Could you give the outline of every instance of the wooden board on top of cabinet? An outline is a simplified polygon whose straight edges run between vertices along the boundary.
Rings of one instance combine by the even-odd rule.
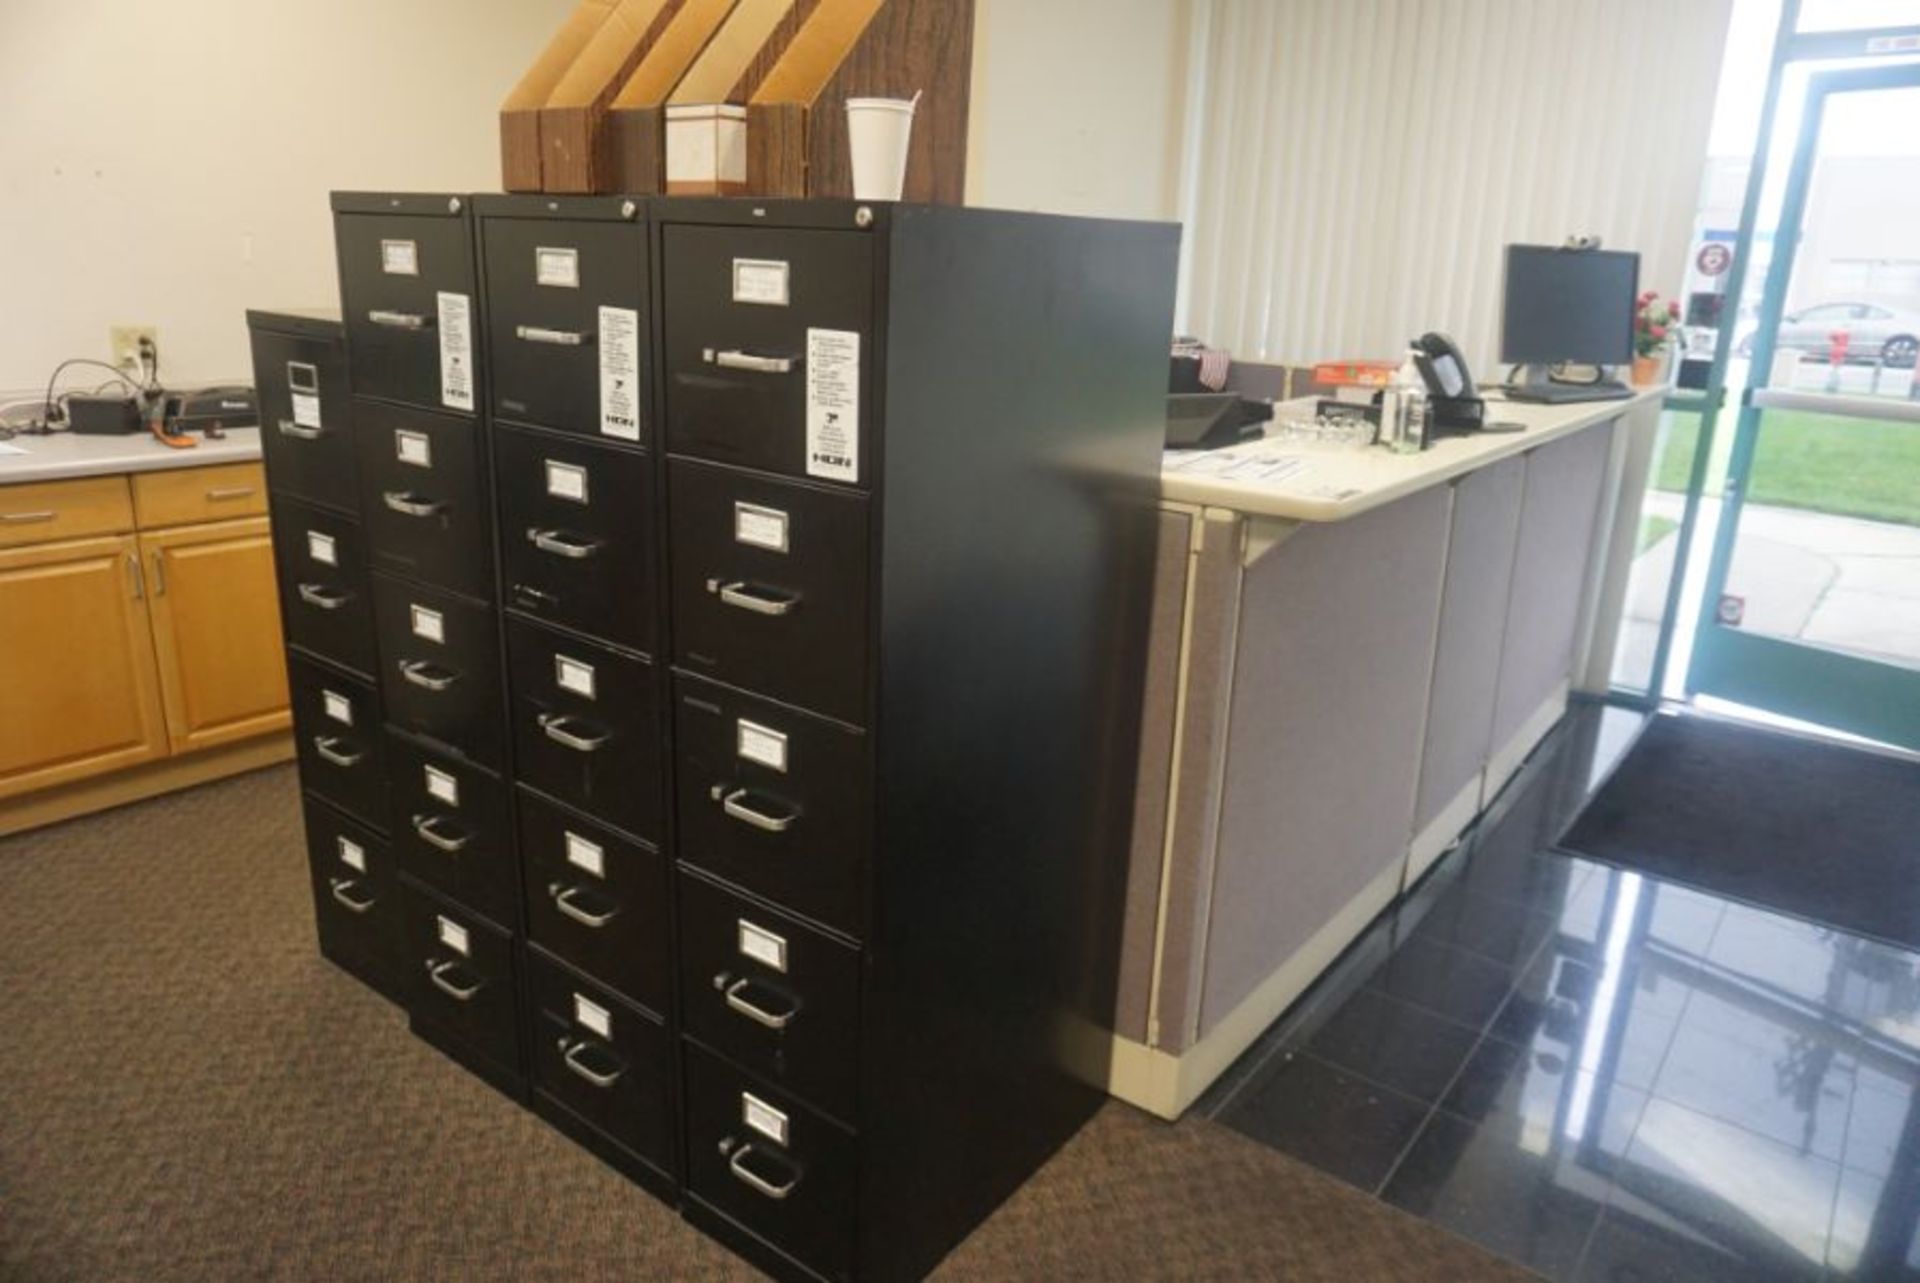
[[[139,543],[148,578],[152,633],[171,744],[176,751],[201,748],[284,728],[290,724],[287,678],[281,655],[281,632],[269,521],[265,516],[140,533]]]
[[[8,678],[7,716],[0,718],[0,799],[165,756],[167,740],[136,540],[129,534],[0,550],[0,619],[11,621],[0,633],[0,669]]]
[[[126,477],[115,475],[40,482],[0,485],[0,547],[76,539],[91,536],[124,532],[133,529],[133,512]]]
[[[267,490],[263,465],[257,461],[133,474],[131,478],[136,516],[141,530],[169,526],[255,516],[267,512]]]

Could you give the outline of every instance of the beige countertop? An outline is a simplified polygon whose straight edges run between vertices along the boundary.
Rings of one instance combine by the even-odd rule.
[[[48,435],[20,435],[0,443],[0,485],[101,475],[183,468],[257,460],[262,456],[259,429],[229,429],[223,439],[208,439],[195,434],[193,448],[175,448],[164,445],[147,433],[112,435],[79,435],[65,432]]]

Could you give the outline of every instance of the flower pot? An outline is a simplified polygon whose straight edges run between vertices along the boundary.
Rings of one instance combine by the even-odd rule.
[[[1666,374],[1667,354],[1664,350],[1652,355],[1644,356],[1636,355],[1632,364],[1632,381],[1635,386],[1648,387],[1657,385],[1664,381]]]

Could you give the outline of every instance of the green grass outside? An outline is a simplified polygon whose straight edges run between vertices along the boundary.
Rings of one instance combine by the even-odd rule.
[[[1796,411],[1768,410],[1762,419],[1747,501],[1920,526],[1920,425],[1847,418]],[[1698,438],[1698,415],[1674,414],[1669,439],[1657,464],[1654,484],[1659,490],[1686,492]],[[1731,451],[1738,416],[1725,412],[1717,425],[1715,447],[1708,474],[1709,494],[1717,489]]]
[[[1678,528],[1679,523],[1672,519],[1658,515],[1647,515],[1642,518],[1641,527],[1637,538],[1636,556],[1643,553]]]

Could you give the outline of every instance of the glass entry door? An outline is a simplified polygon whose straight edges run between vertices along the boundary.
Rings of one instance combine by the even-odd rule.
[[[1689,690],[1920,750],[1920,384],[1915,377],[1920,347],[1920,64],[1824,73],[1812,77],[1758,318],[1735,350],[1751,361],[1750,392],[1741,408],[1690,673]]]

